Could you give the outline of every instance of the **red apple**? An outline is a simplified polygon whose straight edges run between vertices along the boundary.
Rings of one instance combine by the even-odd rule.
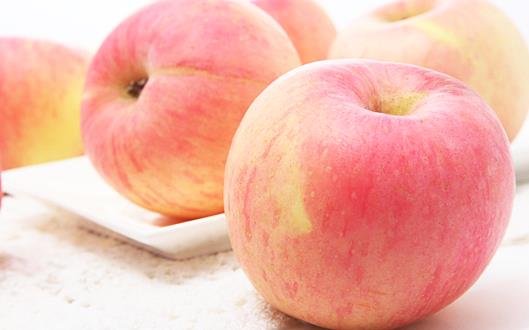
[[[326,59],[331,46],[336,37],[336,29],[333,22],[322,7],[314,0],[250,0],[255,4],[272,16],[284,29],[292,41],[298,52],[303,63],[307,63],[320,60]]]
[[[141,206],[175,218],[190,219],[223,212],[223,178],[225,161],[233,135],[242,117],[250,104],[268,84],[285,72],[301,64],[295,49],[285,32],[271,17],[250,3],[224,0],[173,0],[155,3],[138,12],[119,25],[106,39],[93,60],[88,73],[82,110],[82,130],[86,151],[97,170],[117,191]]]
[[[495,111],[512,141],[522,126],[529,107],[529,52],[524,40],[512,22],[497,8],[488,2],[480,0],[401,0],[386,5],[359,19],[339,33],[330,53],[330,58],[364,58],[409,63],[433,69],[450,75],[461,80],[477,91]]]
[[[290,315],[323,327],[346,329],[377,329],[398,327],[425,317],[452,302],[469,288],[483,271],[498,247],[510,216],[514,194],[514,177],[508,139],[499,121],[487,104],[474,92],[449,76],[419,67],[387,62],[344,60],[314,63],[297,69],[274,82],[252,104],[235,135],[226,166],[225,201],[230,237],[235,254],[255,287],[273,306]]]
[[[0,154],[3,169],[6,169],[81,155],[83,151],[79,126],[81,98],[88,59],[87,55],[58,44],[46,41],[16,38],[0,38]]]

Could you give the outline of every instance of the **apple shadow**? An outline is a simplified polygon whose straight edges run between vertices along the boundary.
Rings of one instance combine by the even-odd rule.
[[[160,216],[154,219],[151,223],[152,225],[160,227],[164,227],[173,225],[186,222],[189,221],[194,221],[191,219],[172,217],[168,217],[161,215]]]
[[[0,270],[5,269],[9,267],[11,263],[11,256],[5,253],[0,253]]]

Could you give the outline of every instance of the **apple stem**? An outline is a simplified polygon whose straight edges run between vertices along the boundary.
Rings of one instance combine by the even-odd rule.
[[[138,98],[140,95],[143,89],[147,83],[148,82],[148,78],[142,78],[144,79],[134,81],[130,83],[127,87],[127,94],[131,96],[131,97]]]

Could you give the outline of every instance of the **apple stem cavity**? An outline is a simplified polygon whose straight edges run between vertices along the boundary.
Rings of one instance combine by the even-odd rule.
[[[428,1],[423,2],[411,3],[400,2],[392,3],[387,5],[379,10],[378,16],[384,21],[389,23],[393,23],[398,22],[412,18],[428,12],[432,6]]]
[[[387,96],[380,96],[374,99],[368,107],[369,110],[390,115],[401,116],[408,115],[415,111],[418,105],[423,99],[426,95],[426,93],[414,92],[409,92],[403,94],[397,95],[391,94]]]
[[[130,83],[127,87],[127,94],[132,97],[134,98],[138,98],[142,94],[141,93],[148,81],[148,78],[142,78],[144,79],[137,80]]]

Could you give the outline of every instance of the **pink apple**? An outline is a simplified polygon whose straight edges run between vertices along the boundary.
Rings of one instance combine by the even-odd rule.
[[[314,0],[250,0],[255,4],[272,16],[285,30],[297,49],[303,63],[307,63],[327,58],[329,50],[336,36],[336,29],[333,22],[322,7]]]
[[[330,53],[330,58],[366,58],[415,64],[443,72],[461,80],[477,91],[497,113],[510,139],[514,138],[520,129],[529,108],[529,52],[523,39],[512,22],[498,9],[487,1],[475,0],[401,0],[386,5],[365,16],[358,19],[339,33]]]
[[[499,121],[487,104],[474,92],[449,76],[419,67],[388,62],[343,60],[314,63],[293,71],[274,82],[252,104],[235,135],[226,166],[225,203],[232,246],[243,268],[256,288],[273,306],[290,315],[323,327],[346,329],[377,329],[397,327],[425,317],[452,302],[469,288],[482,272],[498,247],[510,215],[514,194],[514,175],[507,137]]]
[[[266,86],[280,75],[301,64],[295,49],[285,32],[271,17],[250,3],[224,0],[173,0],[152,4],[127,19],[112,32],[100,48],[89,69],[82,112],[82,132],[87,154],[96,168],[115,189],[134,202],[144,207],[175,218],[190,219],[223,212],[223,178],[225,161],[234,132],[248,107]]]
[[[79,123],[81,98],[88,59],[86,54],[52,42],[18,38],[0,38],[0,157],[5,169],[76,156],[83,153]]]

